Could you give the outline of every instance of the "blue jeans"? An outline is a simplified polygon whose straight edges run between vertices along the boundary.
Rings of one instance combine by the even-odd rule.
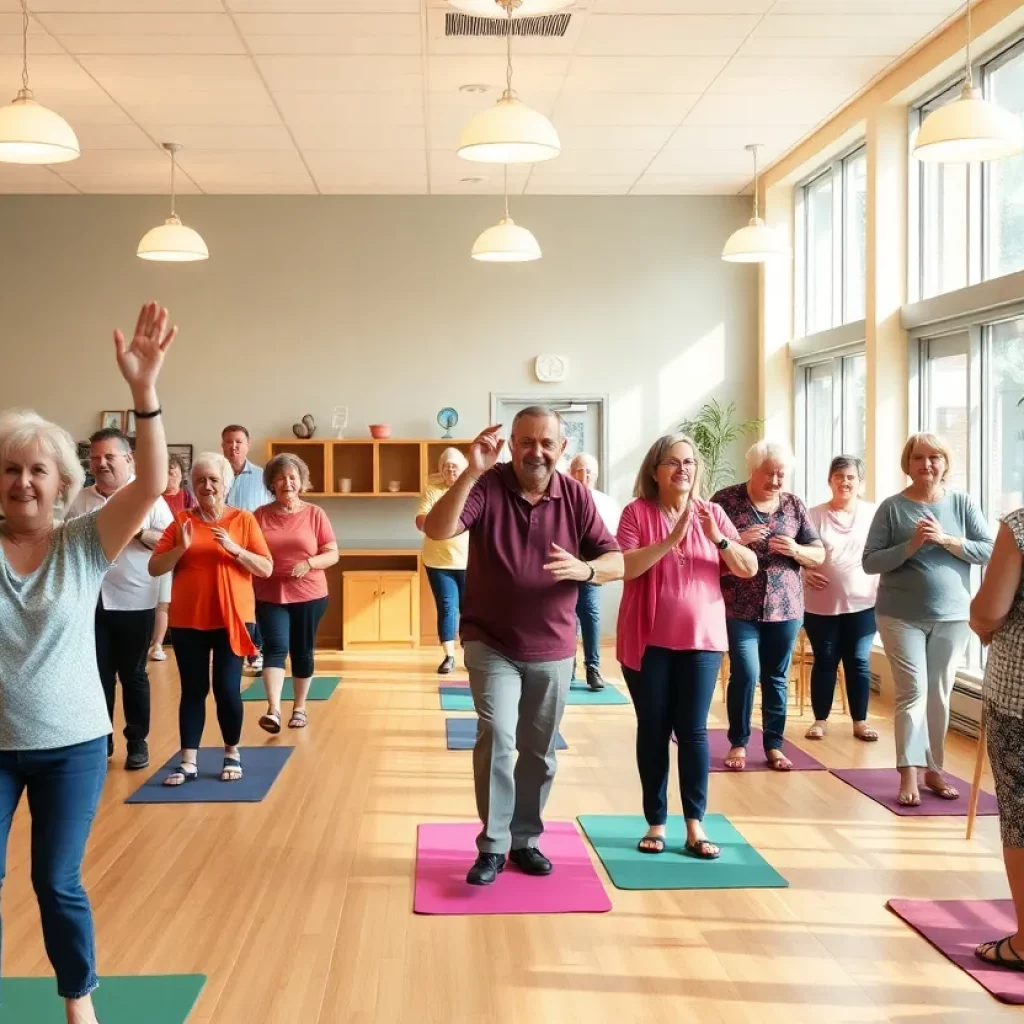
[[[678,769],[684,818],[703,820],[706,806],[710,760],[707,733],[707,719],[722,659],[722,653],[710,651],[676,651],[650,646],[645,649],[640,672],[622,665],[622,672],[634,704],[637,717],[636,758],[642,786],[644,815],[649,825],[664,825],[668,819],[667,790],[669,775],[671,733],[675,732],[678,745]]]
[[[453,642],[457,636],[461,606],[463,602],[466,574],[466,570],[425,567],[429,583],[434,596],[437,613],[437,628],[439,639],[442,643]]]
[[[811,675],[811,700],[816,721],[828,720],[832,706],[839,664],[843,663],[849,708],[852,720],[856,722],[866,721],[870,684],[870,652],[876,629],[874,608],[857,612],[826,616],[805,612],[804,626],[814,657]]]
[[[56,977],[59,996],[68,999],[82,998],[97,988],[95,933],[90,905],[81,881],[81,866],[89,833],[105,780],[107,768],[107,736],[77,744],[48,750],[0,751],[0,883],[6,872],[7,843],[13,817],[22,794],[26,789],[31,818],[31,877],[39,906],[45,947]]]
[[[762,715],[765,752],[781,749],[786,725],[788,677],[793,648],[801,623],[799,619],[777,622],[750,621],[727,618],[730,661],[730,675],[727,693],[727,707],[729,724],[728,737],[732,747],[747,747],[751,732],[751,715],[755,685],[760,678],[762,699]]]
[[[328,597],[301,602],[282,604],[260,601],[256,601],[256,615],[263,639],[264,668],[283,668],[290,652],[293,677],[299,679],[311,679],[315,669],[314,653],[317,629],[328,605]]]
[[[598,585],[581,583],[578,588],[578,596],[576,606],[576,613],[583,642],[585,668],[591,669],[600,667],[600,589]]]

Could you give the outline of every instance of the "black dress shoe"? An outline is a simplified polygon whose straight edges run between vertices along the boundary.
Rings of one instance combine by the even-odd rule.
[[[531,875],[549,875],[553,869],[552,863],[535,846],[512,850],[509,855],[509,860],[525,873]]]
[[[134,771],[143,769],[149,766],[150,761],[148,747],[146,741],[130,744],[125,763],[125,770],[130,771]]]
[[[437,671],[438,674],[449,674],[455,669],[455,658],[452,656],[446,656],[439,665]]]
[[[490,853],[480,853],[467,875],[466,880],[469,885],[489,885],[494,883],[497,877],[504,869],[506,857],[502,854]]]
[[[586,671],[586,676],[588,688],[595,691],[604,689],[605,683],[598,668],[594,667],[588,667]]]

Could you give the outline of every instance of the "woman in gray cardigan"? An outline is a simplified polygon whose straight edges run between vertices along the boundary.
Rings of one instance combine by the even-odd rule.
[[[895,735],[900,782],[899,803],[906,806],[919,805],[918,768],[924,769],[924,785],[943,799],[957,799],[959,794],[942,776],[945,737],[949,719],[949,704],[957,667],[969,639],[970,565],[986,565],[993,550],[993,539],[980,509],[966,493],[948,491],[945,485],[950,469],[950,451],[934,434],[918,433],[909,438],[901,455],[901,467],[912,482],[903,492],[881,501],[870,528],[863,556],[864,571],[881,576],[876,607],[877,623],[893,678],[895,693]]]

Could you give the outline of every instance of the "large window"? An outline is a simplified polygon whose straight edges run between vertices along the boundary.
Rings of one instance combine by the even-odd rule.
[[[818,333],[864,318],[866,301],[866,151],[862,146],[818,172],[798,189],[798,327],[801,336]]]
[[[916,215],[910,218],[917,237],[912,239],[912,251],[916,251],[916,267],[912,267],[911,299],[925,299],[1024,269],[1024,155],[981,165],[913,163]],[[978,63],[974,74],[986,97],[1021,117],[1024,112],[1024,42],[1020,42]],[[917,127],[930,113],[959,97],[963,82],[962,77],[915,109],[912,126]]]
[[[866,363],[864,352],[853,352],[806,362],[798,367],[798,420],[797,441],[799,466],[794,488],[811,506],[829,498],[828,472],[831,461],[836,455],[847,454],[863,458],[866,446]]]
[[[985,327],[986,370],[982,401],[984,408],[985,505],[989,515],[997,517],[1024,505],[1024,320],[1018,319]]]
[[[969,391],[969,344],[967,331],[952,337],[926,342],[924,388],[922,417],[925,428],[943,439],[951,450],[952,462],[949,480],[950,487],[961,491],[969,489],[968,467],[970,454],[968,433],[970,412]]]

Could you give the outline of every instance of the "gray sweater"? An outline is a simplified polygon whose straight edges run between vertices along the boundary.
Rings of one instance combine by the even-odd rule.
[[[876,607],[877,615],[910,621],[956,621],[969,619],[970,587],[970,565],[986,565],[992,554],[993,538],[985,519],[975,502],[965,493],[949,492],[941,501],[927,504],[914,501],[900,494],[888,498],[880,503],[869,530],[862,559],[864,572],[881,576]],[[906,549],[919,521],[927,515],[936,519],[945,533],[963,539],[963,549],[961,558],[934,544],[927,543],[911,556]]]

